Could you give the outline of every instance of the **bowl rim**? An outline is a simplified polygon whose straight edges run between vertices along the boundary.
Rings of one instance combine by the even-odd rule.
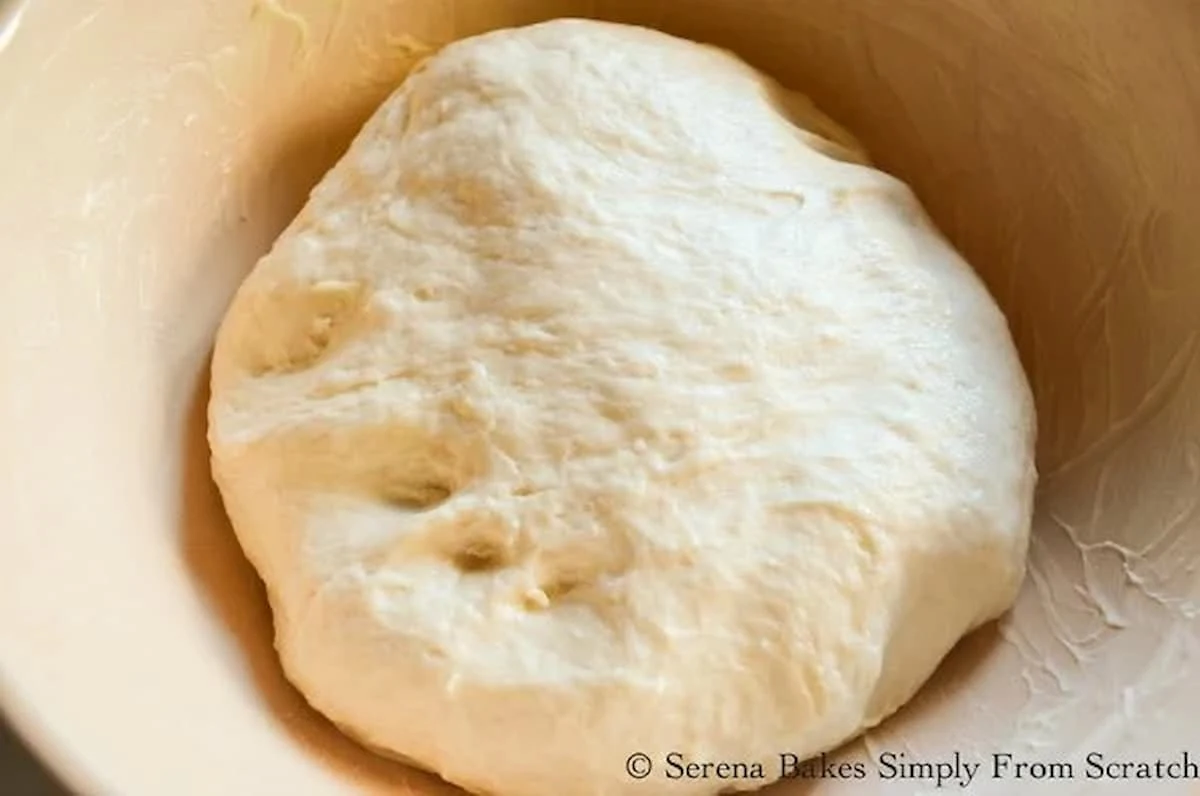
[[[91,770],[65,737],[55,729],[47,711],[36,708],[32,701],[23,696],[20,681],[3,663],[5,656],[0,654],[0,719],[4,720],[28,753],[60,787],[72,794],[98,794],[104,791],[99,773]]]

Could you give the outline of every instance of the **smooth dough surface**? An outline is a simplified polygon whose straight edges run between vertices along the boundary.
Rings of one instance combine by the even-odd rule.
[[[870,167],[857,144],[803,100],[786,94],[730,54],[638,28],[564,20],[462,40],[425,62],[381,107],[237,294],[217,339],[209,420],[214,472],[242,546],[268,587],[284,671],[316,708],[362,742],[412,761],[469,790],[507,796],[703,794],[760,787],[778,775],[778,753],[813,754],[839,745],[903,705],[961,636],[1010,607],[1023,575],[1035,478],[1033,404],[1004,319],[971,269],[937,232],[906,185]],[[696,762],[764,762],[766,780],[666,779],[661,765],[670,752]],[[646,752],[658,769],[640,782],[625,772],[630,753]]]

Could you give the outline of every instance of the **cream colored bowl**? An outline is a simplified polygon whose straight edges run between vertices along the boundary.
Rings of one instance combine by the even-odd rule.
[[[313,713],[280,676],[262,590],[234,540],[209,477],[204,424],[206,365],[215,328],[238,282],[294,213],[359,125],[429,43],[554,16],[595,16],[650,25],[730,47],[790,84],[805,88],[870,144],[885,167],[914,184],[934,215],[980,270],[1009,317],[1039,401],[1041,484],[1028,582],[1012,615],[965,641],[912,706],[845,752],[849,760],[902,751],[913,760],[1033,760],[1073,762],[1075,780],[1040,784],[1054,793],[1135,792],[1149,784],[1088,781],[1087,754],[1111,761],[1200,759],[1200,264],[1200,5],[1190,0],[708,0],[492,0],[30,0],[22,15],[6,0],[0,78],[0,691],[4,710],[48,762],[78,791],[105,796],[316,796],[357,793],[453,793],[451,787],[360,750]],[[919,793],[921,784],[873,777],[864,781],[785,783],[777,794]],[[977,777],[972,793],[1035,793],[1040,783],[1015,780]],[[1153,793],[1200,793],[1200,781],[1158,782]]]

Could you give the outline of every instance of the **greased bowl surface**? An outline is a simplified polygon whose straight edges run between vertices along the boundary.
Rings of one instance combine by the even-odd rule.
[[[1089,779],[1088,755],[1110,761],[1200,760],[1200,693],[1191,667],[1200,664],[1200,230],[1200,6],[1188,0],[1082,4],[1055,0],[690,1],[270,0],[152,2],[148,0],[8,0],[0,18],[0,440],[0,706],[49,764],[77,791],[89,794],[452,794],[451,786],[360,749],[307,707],[278,670],[263,589],[236,544],[209,475],[204,419],[212,337],[233,292],[369,114],[429,48],[473,33],[561,16],[587,16],[646,25],[727,47],[815,100],[860,136],[883,167],[912,184],[936,220],[979,271],[1008,317],[1039,406],[1039,487],[1028,578],[1014,611],[963,641],[910,706],[840,754],[867,763],[870,777],[784,782],[772,794],[914,793],[935,783],[884,779],[879,757],[889,753],[918,761],[983,761],[970,792],[1124,793],[1149,783]],[[1073,780],[1015,780],[1015,768],[994,769],[1002,756],[1073,764]],[[1153,793],[1198,793],[1200,781],[1160,780]]]

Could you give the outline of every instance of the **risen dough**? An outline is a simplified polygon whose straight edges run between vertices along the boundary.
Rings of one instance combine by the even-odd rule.
[[[425,63],[379,110],[239,292],[218,336],[210,413],[214,471],[242,546],[268,586],[284,670],[316,708],[365,743],[416,762],[471,790],[514,796],[712,793],[724,787],[756,788],[778,775],[777,753],[817,754],[877,723],[909,698],[961,636],[1010,607],[1022,578],[1034,482],[1031,397],[1000,311],[902,183],[867,166],[854,141],[729,54],[645,30],[583,21],[559,21],[460,41]],[[665,779],[662,759],[671,751],[695,761],[763,762],[766,780]],[[658,769],[640,782],[625,772],[633,751],[648,753]]]

